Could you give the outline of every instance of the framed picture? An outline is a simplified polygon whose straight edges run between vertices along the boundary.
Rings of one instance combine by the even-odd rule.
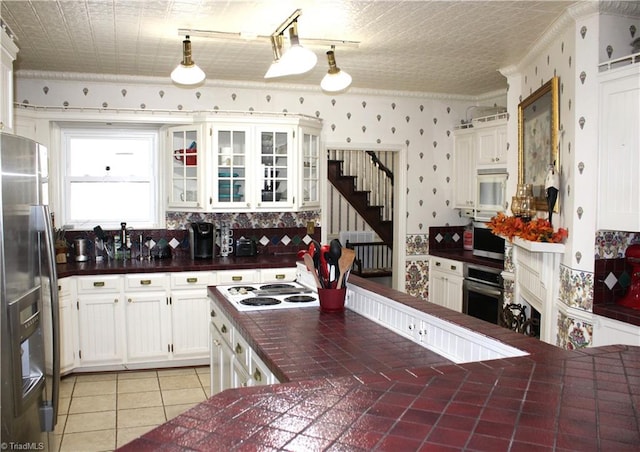
[[[550,165],[554,165],[556,172],[560,169],[558,154],[559,106],[558,90],[559,80],[557,76],[551,79],[519,104],[518,109],[518,132],[519,136],[518,171],[518,184],[532,184],[536,210],[547,210],[545,179]]]

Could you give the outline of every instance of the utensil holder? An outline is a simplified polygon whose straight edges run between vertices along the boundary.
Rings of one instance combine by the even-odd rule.
[[[345,307],[346,288],[344,287],[339,289],[327,288],[318,288],[318,295],[320,306],[320,310],[323,312],[340,312],[344,311]]]

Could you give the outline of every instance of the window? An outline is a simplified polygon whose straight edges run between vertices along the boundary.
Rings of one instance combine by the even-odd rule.
[[[123,221],[132,227],[157,227],[159,223],[158,192],[157,180],[158,168],[157,156],[158,136],[157,130],[121,129],[62,129],[62,147],[64,163],[64,183],[63,196],[65,225],[72,225],[78,229],[91,229],[97,225],[117,229]]]

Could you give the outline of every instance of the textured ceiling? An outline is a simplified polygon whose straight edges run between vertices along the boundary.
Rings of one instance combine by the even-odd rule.
[[[405,1],[283,0],[262,1],[210,0],[70,0],[44,1],[1,1],[1,17],[15,34],[20,51],[13,69],[102,74],[167,77],[181,58],[183,37],[178,35],[178,28],[210,30],[268,36],[297,8],[303,9],[298,24],[300,40],[318,55],[318,65],[306,75],[273,80],[279,82],[318,85],[327,68],[325,53],[330,47],[306,44],[304,38],[360,41],[359,47],[337,46],[336,53],[337,65],[353,76],[353,87],[373,89],[476,95],[506,88],[506,80],[497,69],[517,63],[549,26],[573,1]],[[193,58],[210,79],[263,82],[263,77],[273,58],[269,40],[224,39],[192,36]]]

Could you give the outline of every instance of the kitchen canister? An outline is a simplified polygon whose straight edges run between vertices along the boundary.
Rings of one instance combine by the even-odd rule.
[[[340,312],[344,311],[345,307],[346,287],[339,288],[341,289],[327,288],[318,288],[318,295],[320,306],[320,310],[323,312]]]

